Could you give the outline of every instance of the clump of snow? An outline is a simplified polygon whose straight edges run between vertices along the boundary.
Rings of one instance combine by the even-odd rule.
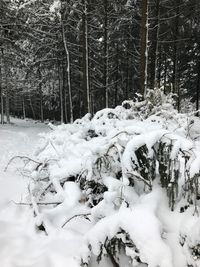
[[[60,10],[61,5],[60,0],[54,0],[53,4],[50,6],[50,11],[51,13],[55,13],[59,10]]]

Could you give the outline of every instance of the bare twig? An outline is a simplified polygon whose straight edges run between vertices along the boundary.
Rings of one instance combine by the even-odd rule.
[[[62,228],[69,222],[73,219],[77,217],[86,217],[90,215],[91,215],[91,213],[87,213],[85,214],[78,214],[73,216],[66,221],[62,226]]]
[[[36,202],[37,205],[58,205],[62,203],[63,202]],[[15,202],[13,199],[12,201],[13,203],[17,205],[30,206],[34,205],[32,204],[34,203],[20,202]]]
[[[148,186],[150,190],[152,189],[152,185],[150,181],[149,182],[140,175],[135,173],[136,172],[132,173],[128,172],[126,173],[134,178],[138,178],[137,179],[143,182]]]
[[[39,167],[42,163],[32,159],[27,156],[15,156],[11,158],[6,166],[4,170],[4,172],[6,172],[9,166],[12,162],[13,161],[18,158],[24,160],[22,159],[26,160],[31,161],[39,165]]]

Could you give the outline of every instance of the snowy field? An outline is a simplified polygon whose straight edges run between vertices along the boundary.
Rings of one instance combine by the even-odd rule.
[[[40,123],[35,123],[32,121],[28,121],[12,118],[10,125],[0,125],[0,179],[0,201],[1,209],[7,208],[8,201],[15,198],[20,199],[20,194],[24,193],[26,187],[26,183],[22,176],[17,172],[15,168],[10,167],[8,171],[4,171],[10,159],[15,156],[30,155],[33,153],[39,139],[39,133],[49,131],[48,126]]]
[[[28,180],[19,173],[16,169],[16,163],[14,167],[10,166],[6,172],[3,172],[10,158],[17,155],[27,155],[31,157],[39,139],[38,133],[49,131],[48,126],[40,123],[36,123],[29,121],[25,121],[17,119],[12,119],[12,125],[6,125],[0,126],[0,200],[0,266],[5,267],[21,267],[25,266],[36,267],[66,266],[66,261],[64,260],[66,256],[65,250],[67,243],[63,237],[54,236],[47,238],[44,234],[34,235],[34,227],[32,223],[32,212],[29,207],[20,206],[15,204],[14,202],[20,202],[23,194],[27,194]],[[67,266],[75,266],[70,264]]]
[[[88,114],[84,118],[76,120],[73,124],[57,126],[13,119],[11,125],[0,125],[0,266],[5,267],[98,267],[145,267],[200,267],[200,259],[199,178],[200,166],[200,120],[192,115],[178,114],[174,109],[169,99],[160,99],[164,102],[153,105],[149,102],[125,102],[122,106],[97,112],[92,119]],[[8,165],[9,160],[16,156],[21,156],[15,159]]]
[[[21,202],[24,196],[28,195],[29,178],[23,176],[20,172],[21,164],[19,160],[15,160],[13,164],[10,164],[6,172],[4,170],[11,158],[18,155],[32,157],[40,139],[39,133],[48,133],[50,129],[47,125],[29,120],[28,121],[12,118],[11,125],[0,125],[0,213],[0,267],[78,267],[78,261],[74,260],[77,250],[80,248],[81,242],[79,231],[84,231],[85,225],[81,223],[83,229],[73,229],[73,236],[71,231],[60,230],[47,237],[42,231],[38,233],[35,229],[35,223],[33,219],[33,214],[32,210],[29,206],[19,205],[15,204]],[[106,266],[105,261],[102,266]],[[73,228],[73,223],[71,227]]]

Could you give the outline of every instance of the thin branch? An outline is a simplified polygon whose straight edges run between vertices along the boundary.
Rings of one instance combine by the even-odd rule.
[[[27,156],[15,156],[11,158],[6,166],[4,170],[4,172],[6,172],[9,166],[12,162],[14,160],[18,158],[21,159],[25,159],[33,162],[39,165],[43,164],[42,163],[32,159]]]
[[[58,205],[62,203],[63,202],[36,202],[37,205]],[[17,205],[29,206],[33,206],[33,203],[21,202],[15,202],[13,199],[12,202]]]
[[[85,214],[78,214],[73,216],[66,221],[62,226],[62,228],[64,228],[66,224],[72,220],[73,219],[77,217],[86,217],[90,215],[91,215],[91,213],[87,213]]]

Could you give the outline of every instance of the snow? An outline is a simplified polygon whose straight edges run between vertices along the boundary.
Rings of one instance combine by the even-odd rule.
[[[1,156],[0,161],[0,243],[0,259],[2,267],[47,267],[65,267],[67,262],[68,266],[75,267],[79,266],[73,256],[74,251],[73,247],[79,247],[80,243],[80,239],[65,233],[64,235],[60,232],[47,237],[42,233],[37,232],[34,225],[32,209],[30,207],[17,205],[13,202],[20,202],[27,193],[27,185],[30,183],[26,177],[22,177],[16,169],[16,162],[19,169],[20,167],[20,161],[15,162],[15,168],[11,164],[8,168],[7,172],[4,172],[4,169],[11,157],[18,155],[28,155],[32,157],[40,138],[39,133],[45,132],[45,133],[49,132],[49,128],[44,124],[12,118],[12,125],[0,125],[0,152]],[[66,195],[68,192],[66,188]]]
[[[55,126],[27,120],[12,119],[13,124],[0,126],[0,248],[0,259],[2,267],[61,267],[66,266],[75,267],[81,266],[81,262],[91,267],[111,267],[113,259],[121,266],[182,267],[190,265],[194,267],[200,267],[200,258],[198,252],[200,242],[199,193],[194,190],[199,187],[200,155],[200,144],[197,137],[200,132],[196,118],[188,132],[188,119],[174,111],[169,102],[163,103],[162,108],[154,106],[154,112],[148,108],[149,103],[125,101],[128,107],[119,106],[114,109],[105,109],[97,112],[93,118],[88,113],[84,118],[76,120],[73,124]],[[173,168],[166,168],[170,163]]]
[[[100,253],[99,248],[99,242],[104,243],[107,236],[111,239],[120,229],[124,229],[125,231],[129,233],[131,238],[140,252],[142,262],[148,262],[149,266],[153,266],[168,267],[172,266],[172,259],[171,252],[164,242],[161,237],[161,226],[159,221],[156,217],[154,213],[154,205],[158,205],[157,194],[159,192],[154,192],[147,197],[145,196],[141,197],[139,204],[135,205],[133,209],[126,208],[122,208],[117,212],[114,215],[108,216],[96,224],[90,232],[86,234],[87,241],[92,247],[94,254],[97,255]]]

